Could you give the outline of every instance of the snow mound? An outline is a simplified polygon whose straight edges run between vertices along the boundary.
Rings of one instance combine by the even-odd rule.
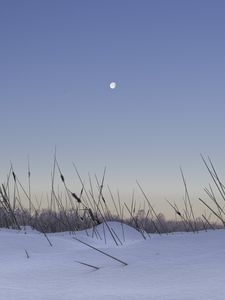
[[[143,234],[146,236],[148,235],[145,233],[142,233],[138,231],[134,228],[130,226],[120,222],[113,221],[109,221],[101,224],[97,226],[84,231],[82,231],[77,233],[77,237],[86,239],[93,238],[96,242],[98,241],[102,245],[101,241],[102,242],[106,244],[113,244],[119,246],[124,244],[125,243],[130,242],[128,243],[139,241],[144,239],[142,235]]]

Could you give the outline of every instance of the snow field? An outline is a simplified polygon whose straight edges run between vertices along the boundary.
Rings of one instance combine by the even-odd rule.
[[[139,299],[170,300],[189,300],[193,299],[216,300],[225,300],[225,287],[224,283],[225,269],[224,249],[225,245],[225,231],[221,230],[195,233],[179,233],[164,235],[152,235],[144,240],[138,231],[124,224],[122,229],[121,224],[116,222],[108,222],[108,227],[112,229],[124,245],[116,246],[108,230],[107,225],[100,224],[93,233],[93,229],[72,234],[67,232],[63,233],[47,234],[54,247],[50,246],[44,235],[28,228],[24,231],[0,229],[0,299],[15,300],[65,300],[114,299],[135,300]],[[79,239],[129,264],[126,266],[78,242],[74,237]],[[78,261],[100,267],[99,270],[77,263]],[[123,235],[123,229],[125,234],[125,242]],[[104,231],[106,236],[106,244],[104,237]],[[27,259],[25,248],[29,256]]]

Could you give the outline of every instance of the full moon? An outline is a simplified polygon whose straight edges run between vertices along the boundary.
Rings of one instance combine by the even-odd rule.
[[[110,86],[110,89],[115,89],[117,85],[116,82],[111,82],[109,86]]]

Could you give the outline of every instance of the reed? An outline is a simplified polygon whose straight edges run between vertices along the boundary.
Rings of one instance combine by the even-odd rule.
[[[50,196],[46,195],[38,199],[32,194],[30,161],[28,157],[27,170],[27,178],[28,182],[26,189],[16,174],[12,164],[6,177],[6,182],[0,186],[0,227],[14,228],[19,229],[23,226],[29,225],[43,233],[50,246],[53,246],[47,235],[48,232],[65,231],[69,231],[75,234],[77,230],[85,230],[87,235],[91,234],[86,230],[92,227],[92,238],[104,239],[107,244],[106,234],[106,230],[109,232],[112,239],[117,246],[124,243],[126,239],[124,228],[124,223],[133,226],[140,232],[144,240],[151,233],[156,233],[161,234],[176,231],[194,231],[220,228],[225,225],[225,211],[224,207],[225,195],[225,188],[211,159],[208,156],[208,162],[202,155],[201,157],[212,180],[214,186],[210,185],[203,189],[209,200],[198,199],[210,213],[213,217],[213,221],[204,213],[197,217],[192,204],[185,177],[182,169],[180,169],[184,190],[183,205],[180,200],[179,205],[168,200],[166,200],[173,211],[175,216],[174,220],[166,220],[162,214],[157,213],[149,198],[138,181],[137,182],[138,187],[144,197],[143,205],[136,199],[134,190],[129,204],[122,201],[118,190],[114,195],[109,185],[105,185],[106,171],[105,167],[100,181],[95,174],[94,181],[89,173],[87,183],[80,175],[77,168],[73,162],[73,166],[81,186],[79,188],[69,187],[56,157],[55,152],[51,176]],[[120,221],[122,233],[122,240],[118,235],[108,224],[108,221]],[[98,232],[97,225],[103,223],[103,236]],[[55,188],[57,176],[59,174],[60,187]],[[42,202],[47,202],[47,209],[42,207]],[[144,213],[139,214],[140,210]]]

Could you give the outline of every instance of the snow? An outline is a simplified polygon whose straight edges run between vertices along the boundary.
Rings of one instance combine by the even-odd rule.
[[[195,233],[179,233],[148,236],[145,232],[146,241],[138,231],[124,224],[109,221],[107,226],[102,224],[93,229],[76,233],[63,233],[47,234],[53,246],[51,247],[44,235],[29,228],[24,231],[0,229],[0,299],[15,300],[90,300],[117,299],[132,300],[142,299],[167,300],[189,300],[193,299],[216,300],[225,299],[225,287],[224,283],[225,269],[224,249],[225,245],[225,231],[221,230]],[[126,266],[76,240],[76,238],[88,244],[127,263]],[[117,246],[108,228],[118,236],[117,241],[119,245]],[[98,267],[98,270],[75,262],[78,261]]]

